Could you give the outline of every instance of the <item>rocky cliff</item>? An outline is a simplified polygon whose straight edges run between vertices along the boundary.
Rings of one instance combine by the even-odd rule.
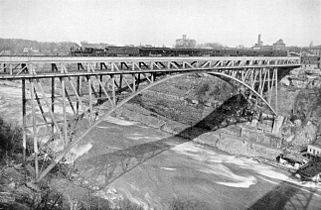
[[[317,140],[320,131],[321,93],[320,89],[321,83],[321,71],[317,69],[303,69],[299,68],[293,70],[279,82],[278,94],[278,109],[283,117],[280,126],[280,133],[276,135],[271,135],[273,120],[269,115],[263,115],[248,101],[243,98],[233,86],[217,78],[209,77],[190,76],[182,77],[179,82],[175,81],[169,81],[148,91],[136,98],[117,114],[131,119],[140,121],[151,126],[156,127],[171,133],[183,135],[187,137],[195,137],[195,141],[215,147],[234,154],[243,154],[251,156],[260,156],[273,160],[278,154],[289,151],[296,152],[303,150],[309,144]],[[199,135],[194,136],[190,132],[186,135],[191,128],[195,130],[202,129]]]

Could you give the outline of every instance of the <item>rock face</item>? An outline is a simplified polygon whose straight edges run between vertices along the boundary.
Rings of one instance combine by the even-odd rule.
[[[258,143],[247,141],[245,139],[241,142],[240,137],[223,134],[224,135],[218,135],[215,133],[207,133],[200,136],[201,137],[195,139],[194,141],[199,143],[208,145],[213,146],[223,151],[230,153],[230,154],[243,155],[254,157],[260,157],[268,159],[273,159],[283,152],[281,149],[274,148],[270,148],[265,145],[260,144]]]
[[[239,124],[242,120],[236,116],[242,116],[244,113],[237,103],[229,107],[224,104],[230,97],[238,92],[232,86],[218,79],[207,77],[190,76],[181,79],[179,84],[175,81],[170,81],[161,85],[135,99],[131,108],[135,112],[139,112],[146,116],[141,116],[142,121],[148,121],[156,127],[175,134],[194,125],[193,128],[195,127],[213,131],[227,127],[233,124]],[[257,150],[264,154],[263,147],[267,152],[270,148],[272,150],[265,156],[274,155],[282,149],[288,149],[301,150],[308,144],[312,143],[320,134],[319,129],[321,125],[321,91],[319,90],[321,86],[321,70],[317,69],[304,69],[298,68],[293,70],[281,80],[278,93],[278,113],[281,113],[283,119],[274,122],[274,132],[272,129],[272,124],[267,123],[265,131],[275,133],[271,137],[267,136],[254,134],[248,135],[244,143],[237,142],[237,138],[227,138],[224,142],[219,140],[215,143],[215,146],[225,151],[240,154],[255,154],[254,150]],[[263,127],[260,117],[255,117],[257,113],[251,113],[251,117],[252,127]],[[235,145],[236,151],[232,151],[234,147],[227,144]],[[213,114],[213,110],[217,110],[217,115]],[[201,143],[211,144],[205,140]],[[142,109],[138,111],[136,107],[141,107]],[[253,111],[253,106],[248,108]],[[245,128],[244,133],[248,133]],[[232,134],[237,137],[237,133]],[[230,116],[224,113],[232,114]]]
[[[237,93],[236,89],[224,81],[214,77],[185,76],[181,78],[179,83],[174,80],[170,80],[157,86],[135,98],[130,102],[137,104],[142,107],[164,117],[184,124],[190,125],[201,120],[205,114],[219,106],[226,100]]]
[[[284,114],[287,118],[283,124],[281,130],[281,135],[288,148],[292,148],[296,150],[302,150],[309,144],[313,143],[320,136],[321,120],[320,118],[321,114],[321,69],[301,69],[299,68],[292,71],[289,76],[287,76],[281,80],[281,84],[279,100],[280,108],[280,113]]]
[[[296,89],[309,88],[307,89],[320,88],[321,86],[321,77],[320,79],[321,74],[321,70],[319,69],[313,69],[305,68],[307,69],[299,68],[298,68],[291,71],[290,74],[281,79],[280,84],[284,86],[289,88],[290,87]]]

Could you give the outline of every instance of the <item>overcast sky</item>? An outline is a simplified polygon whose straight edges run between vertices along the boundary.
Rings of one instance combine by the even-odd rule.
[[[158,46],[163,45],[172,46],[177,38],[184,34],[200,43],[207,42],[218,42],[225,45],[234,46],[240,44],[251,47],[257,39],[257,34],[261,33],[264,44],[271,44],[281,37],[287,45],[309,45],[311,40],[315,44],[321,44],[321,0],[0,0],[0,38],[20,38],[44,41],[74,41],[79,42],[83,40],[90,42],[102,42],[121,45],[130,44],[150,44]]]

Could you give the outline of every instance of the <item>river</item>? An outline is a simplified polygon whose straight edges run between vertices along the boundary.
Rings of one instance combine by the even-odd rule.
[[[178,207],[182,209],[321,209],[320,203],[321,199],[320,193],[321,185],[314,183],[304,183],[290,177],[288,173],[250,158],[231,155],[163,132],[159,130],[146,127],[136,123],[109,117],[96,128],[82,144],[91,144],[92,146],[86,154],[76,160],[76,166],[82,179],[81,184],[89,186],[97,191],[97,195],[118,201],[125,197],[132,202],[144,207],[144,209],[174,209]]]
[[[320,184],[299,181],[280,169],[261,163],[257,160],[244,157],[231,155],[164,132],[159,130],[143,126],[139,123],[108,117],[93,130],[79,145],[74,151],[85,153],[76,160],[74,165],[78,171],[75,177],[75,182],[82,186],[92,188],[98,196],[109,199],[116,206],[125,198],[145,209],[287,209],[321,209]],[[12,121],[21,122],[21,88],[6,86],[2,86],[0,90],[1,99],[0,110],[5,119]],[[198,138],[202,138],[201,134]]]

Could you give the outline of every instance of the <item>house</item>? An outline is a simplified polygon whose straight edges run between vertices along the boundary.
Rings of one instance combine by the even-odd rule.
[[[301,63],[303,67],[309,67],[316,68],[320,68],[320,56],[308,55],[303,54],[301,58]]]
[[[307,164],[300,168],[297,172],[298,175],[300,176],[301,180],[307,181],[311,181],[320,182],[321,180],[321,164],[320,160],[313,160],[315,161],[311,161]]]
[[[321,146],[317,144],[313,144],[315,145],[308,145],[307,152],[308,155],[314,157],[321,157]]]
[[[309,160],[301,155],[299,154],[281,154],[281,155],[277,157],[277,161],[282,165],[286,166],[287,168],[291,168],[297,170],[304,165],[308,163]]]

